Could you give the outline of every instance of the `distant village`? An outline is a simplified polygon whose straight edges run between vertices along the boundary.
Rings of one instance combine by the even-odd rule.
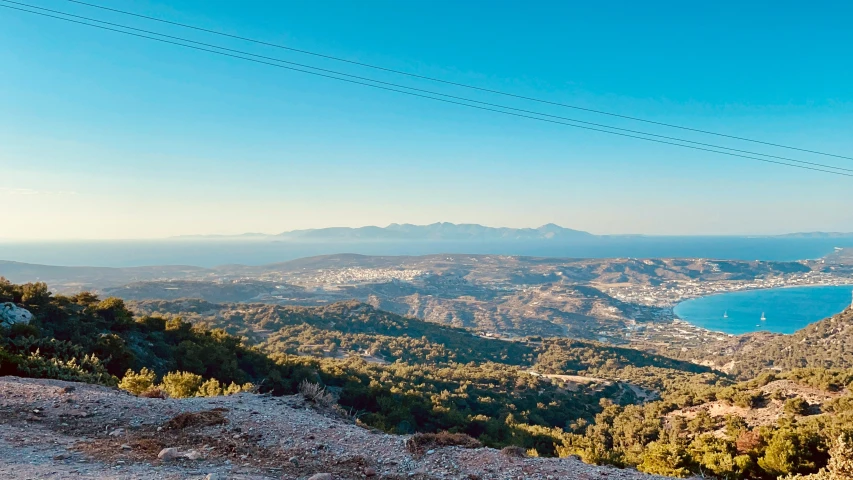
[[[684,300],[720,293],[737,291],[800,286],[818,286],[853,285],[853,276],[841,276],[825,272],[813,272],[795,273],[751,280],[693,281],[668,281],[656,286],[646,285],[638,285],[612,286],[603,290],[616,299],[629,303],[662,308],[672,307]]]

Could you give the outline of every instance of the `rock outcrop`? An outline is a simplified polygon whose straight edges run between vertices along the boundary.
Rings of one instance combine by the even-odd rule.
[[[0,326],[8,327],[17,324],[29,324],[33,316],[29,311],[10,302],[6,302],[4,303],[0,303]]]

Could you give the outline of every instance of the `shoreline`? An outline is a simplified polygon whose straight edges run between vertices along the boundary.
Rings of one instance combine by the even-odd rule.
[[[702,295],[687,297],[672,306],[673,309],[679,305],[688,301],[704,298],[741,293],[746,293],[765,290],[776,290],[800,288],[842,287],[850,287],[853,293],[853,279],[849,283],[842,283],[836,284],[832,283],[822,284],[808,284],[804,285],[800,284],[766,287],[762,287],[743,289],[737,289],[729,291],[722,291],[716,292],[706,295]]]
[[[738,336],[750,333],[765,331],[772,333],[787,335],[791,332],[783,332],[766,328],[768,324],[757,324],[763,328],[759,329],[736,333],[727,332],[722,330],[713,330],[705,326],[698,324],[695,320],[691,320],[679,315],[675,310],[678,306],[691,301],[726,295],[735,295],[740,293],[747,294],[761,291],[780,290],[821,288],[833,287],[848,288],[853,294],[853,283],[841,283],[837,284],[801,285],[790,285],[766,288],[756,288],[745,290],[739,290],[715,293],[710,295],[693,297],[683,300],[671,308],[673,322],[685,323],[699,329],[731,336]],[[839,311],[823,315],[802,325],[797,327],[795,331],[839,313],[850,307],[850,303],[846,303]]]
[[[673,281],[654,286],[645,285],[619,286],[603,284],[593,285],[618,300],[635,305],[665,309],[673,309],[679,304],[692,299],[739,292],[788,288],[838,286],[849,286],[853,289],[853,277],[829,275],[824,273],[811,272],[801,276],[792,275],[786,278],[755,279],[747,281],[741,280],[726,280],[695,282]]]

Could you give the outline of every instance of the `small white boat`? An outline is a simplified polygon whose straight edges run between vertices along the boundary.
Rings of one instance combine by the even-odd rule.
[[[728,318],[727,311],[725,311],[723,317],[724,318]]]
[[[766,317],[763,311],[760,319],[762,321],[766,321]]]

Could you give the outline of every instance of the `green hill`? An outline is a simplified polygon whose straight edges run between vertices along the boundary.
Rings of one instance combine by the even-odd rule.
[[[542,455],[555,455],[561,429],[575,421],[592,420],[604,399],[623,403],[636,400],[635,391],[612,379],[622,367],[651,365],[688,376],[707,369],[689,363],[595,343],[536,339],[514,342],[477,337],[469,332],[380,311],[353,301],[318,307],[285,307],[241,304],[219,305],[193,300],[145,304],[149,312],[134,315],[119,298],[100,299],[88,293],[67,297],[51,295],[44,284],[15,285],[0,280],[0,302],[12,302],[34,314],[32,322],[0,329],[0,374],[52,378],[115,385],[129,371],[152,370],[150,382],[181,382],[180,394],[203,394],[202,381],[217,381],[216,385],[253,383],[258,389],[278,394],[295,393],[303,380],[319,383],[334,393],[340,406],[368,425],[398,433],[447,430],[473,435],[487,445],[499,447],[510,444],[537,449]],[[530,371],[570,367],[574,373],[594,372],[606,377],[570,385]],[[253,334],[259,342],[227,333],[219,325]],[[192,323],[179,316],[185,313]]]

